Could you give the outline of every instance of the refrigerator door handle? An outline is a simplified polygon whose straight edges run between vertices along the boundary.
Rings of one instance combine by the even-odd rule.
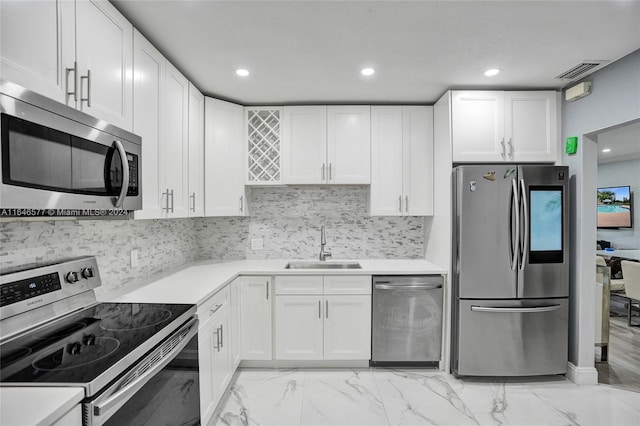
[[[534,307],[497,307],[471,306],[471,311],[478,312],[507,313],[535,313],[550,312],[558,310],[563,306],[559,304],[554,305]]]
[[[523,219],[524,225],[523,230],[523,234],[522,238],[523,242],[521,251],[522,255],[519,268],[521,271],[525,269],[525,266],[529,250],[529,221],[528,214],[529,216],[526,190],[526,186],[523,178],[520,179],[521,196]]]
[[[515,178],[512,181],[512,198],[511,211],[509,225],[510,244],[511,254],[510,264],[512,270],[516,270],[518,258],[520,229],[520,218],[519,214],[520,206],[517,184]],[[515,214],[515,227],[511,221]],[[515,234],[513,231],[515,229]]]

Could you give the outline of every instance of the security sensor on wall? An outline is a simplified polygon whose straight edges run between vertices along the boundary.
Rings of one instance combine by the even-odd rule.
[[[586,96],[591,93],[591,89],[592,83],[590,82],[583,82],[565,90],[565,100],[569,102],[577,100]]]

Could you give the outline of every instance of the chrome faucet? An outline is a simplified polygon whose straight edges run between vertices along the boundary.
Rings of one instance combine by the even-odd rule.
[[[326,259],[327,258],[332,256],[331,252],[325,251],[326,239],[325,231],[325,227],[321,225],[321,247],[319,255],[319,260],[321,261],[325,261]]]

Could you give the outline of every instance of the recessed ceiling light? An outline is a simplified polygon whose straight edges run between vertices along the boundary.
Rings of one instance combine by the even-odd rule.
[[[374,74],[375,72],[376,71],[372,68],[365,68],[361,70],[361,74],[365,76],[370,76]]]
[[[611,149],[609,148],[604,148],[606,149],[602,149],[603,154],[604,153],[607,153],[611,151]]]
[[[490,69],[484,72],[485,77],[486,76],[489,77],[497,75],[500,71],[499,69]]]
[[[237,69],[236,72],[237,75],[243,77],[245,77],[249,75],[249,71],[245,69]]]

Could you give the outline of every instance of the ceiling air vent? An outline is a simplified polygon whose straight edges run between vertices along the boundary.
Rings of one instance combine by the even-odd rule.
[[[608,61],[587,61],[577,65],[555,77],[564,80],[572,80],[585,75],[594,70],[601,65]]]

